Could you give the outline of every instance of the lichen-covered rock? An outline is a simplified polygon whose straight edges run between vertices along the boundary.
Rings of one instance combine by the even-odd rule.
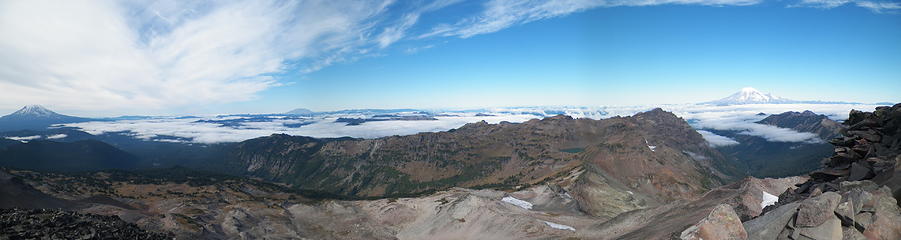
[[[779,207],[755,219],[742,223],[749,234],[749,239],[756,240],[761,240],[776,239],[779,234],[783,231],[797,212],[800,203],[791,203]]]
[[[802,201],[796,218],[795,225],[801,227],[816,227],[835,217],[833,213],[834,209],[838,206],[841,196],[834,192],[828,192],[819,196]]]
[[[698,240],[705,239],[709,240],[724,239],[748,239],[748,235],[739,219],[737,214],[733,211],[732,207],[726,204],[720,204],[713,208],[713,210],[703,219],[682,232],[680,238],[683,239]]]
[[[842,239],[843,234],[841,222],[834,215],[825,221],[821,224],[815,227],[803,228],[799,228],[795,230],[801,236],[816,240],[825,240]]]

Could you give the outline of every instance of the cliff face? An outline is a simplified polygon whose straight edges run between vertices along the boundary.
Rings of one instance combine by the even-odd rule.
[[[322,139],[277,135],[245,141],[237,146],[228,161],[231,171],[290,184],[298,188],[354,197],[374,197],[408,195],[456,187],[514,187],[539,183],[553,177],[583,166],[591,172],[635,190],[668,200],[685,198],[704,191],[737,174],[717,151],[710,148],[699,134],[681,119],[670,113],[657,109],[630,117],[618,117],[604,120],[576,119],[562,115],[518,124],[504,123],[498,124],[472,123],[451,131],[369,139]]]

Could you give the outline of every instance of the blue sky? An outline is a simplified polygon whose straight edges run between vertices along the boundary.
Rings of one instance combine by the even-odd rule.
[[[92,2],[86,6],[66,6],[38,1],[7,1],[0,4],[0,34],[18,38],[0,40],[0,103],[0,109],[13,110],[24,104],[41,104],[68,112],[90,115],[279,112],[301,107],[316,110],[363,108],[467,108],[539,105],[637,105],[699,102],[722,98],[748,85],[790,99],[870,102],[901,101],[901,4],[895,1],[766,1],[744,0],[690,1],[495,1],[433,1],[213,2]]]

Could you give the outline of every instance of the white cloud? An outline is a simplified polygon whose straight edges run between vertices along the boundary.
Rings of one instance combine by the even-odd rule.
[[[476,122],[484,120],[490,123],[498,123],[502,121],[517,122],[523,122],[537,117],[533,115],[518,115],[476,116],[473,112],[455,116],[435,117],[439,120],[405,121],[378,121],[349,126],[345,123],[334,122],[340,116],[329,116],[322,118],[304,120],[288,119],[273,119],[265,121],[243,122],[241,126],[233,127],[227,127],[217,123],[203,122],[196,122],[200,120],[218,120],[237,119],[233,117],[213,117],[198,119],[159,118],[140,120],[105,121],[65,124],[65,126],[81,128],[81,130],[95,135],[112,132],[131,132],[135,138],[158,141],[175,141],[156,139],[161,136],[169,136],[185,138],[197,143],[237,142],[278,133],[324,138],[350,137],[367,138],[375,138],[396,135],[408,135],[423,132],[431,132],[444,131],[460,127],[467,123]],[[298,128],[288,127],[284,124],[294,124],[307,122],[311,123]],[[361,116],[341,116],[345,117],[363,117]]]
[[[788,5],[791,7],[808,7],[829,9],[842,6],[847,4],[851,4],[855,6],[865,8],[877,13],[892,12],[901,9],[901,3],[897,2],[876,1],[860,0],[802,0],[796,4]]]
[[[453,36],[463,38],[467,38],[477,35],[496,32],[509,27],[539,20],[562,16],[598,7],[647,6],[672,4],[718,6],[740,6],[753,5],[761,2],[763,0],[553,0],[549,1],[543,0],[492,0],[485,3],[483,11],[477,15],[464,19],[452,24],[444,24],[433,27],[431,31],[418,36],[422,38],[437,36]]]
[[[775,142],[800,142],[813,143],[822,142],[815,133],[800,132],[790,129],[768,125],[755,123],[767,116],[759,116],[752,113],[744,114],[737,114],[734,112],[730,112],[726,115],[714,112],[696,114],[698,121],[693,125],[697,128],[702,129],[712,129],[721,130],[738,131],[738,134],[763,137],[768,141]]]
[[[14,137],[16,136],[10,137],[5,137],[8,139],[18,141],[25,143],[26,143],[32,140],[39,139],[42,137],[39,135],[34,135],[36,136],[32,136]]]
[[[739,144],[739,142],[727,137],[715,134],[711,132],[703,130],[698,130],[696,131],[702,135],[702,136],[711,146],[716,147],[728,146],[735,145]]]
[[[46,139],[62,139],[67,137],[67,135],[65,134],[57,134],[53,135],[50,135],[46,136]]]
[[[294,67],[316,69],[351,58],[377,46],[384,47],[397,40],[379,42],[371,37],[377,28],[390,1],[257,1],[177,2],[51,1],[0,1],[0,53],[0,107],[13,108],[23,104],[46,104],[61,109],[100,110],[158,109],[191,104],[220,103],[255,99],[256,93],[281,84],[270,76]]]

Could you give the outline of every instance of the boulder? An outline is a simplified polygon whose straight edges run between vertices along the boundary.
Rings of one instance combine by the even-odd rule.
[[[872,178],[873,174],[872,173],[873,171],[871,166],[865,161],[860,161],[858,162],[854,162],[851,164],[850,173],[848,180],[853,181],[857,181]]]
[[[691,226],[682,232],[680,236],[681,239],[690,239],[694,240],[709,239],[748,239],[748,235],[739,218],[730,205],[726,204],[719,204],[703,219],[696,224]]]
[[[795,202],[784,205],[770,211],[759,217],[746,222],[743,224],[746,230],[749,234],[749,239],[756,240],[764,240],[777,239],[777,237],[790,222],[792,218],[798,210],[800,203]]]
[[[867,238],[861,233],[856,229],[852,227],[843,227],[842,230],[842,240],[867,240]]]
[[[833,218],[835,218],[834,211],[841,199],[841,195],[834,192],[827,192],[818,196],[806,199],[807,200],[802,201],[796,218],[795,225],[799,227],[816,227]]]
[[[894,240],[901,239],[901,210],[897,206],[897,202],[891,195],[891,191],[886,187],[884,186],[873,193],[874,195],[874,209],[872,221],[863,233],[868,239],[890,239]]]
[[[854,209],[853,203],[849,200],[839,204],[834,211],[836,216],[839,218],[844,226],[853,226],[855,221],[855,217],[856,213]]]
[[[815,227],[805,227],[799,228],[795,231],[801,236],[816,240],[826,240],[841,239],[843,238],[842,227],[841,223],[837,217],[833,216],[826,220],[821,224]],[[796,239],[801,239],[799,238],[793,238]]]
[[[871,225],[873,221],[873,214],[869,212],[864,212],[857,214],[855,217],[855,226],[856,228],[864,230],[869,227],[870,223]]]

